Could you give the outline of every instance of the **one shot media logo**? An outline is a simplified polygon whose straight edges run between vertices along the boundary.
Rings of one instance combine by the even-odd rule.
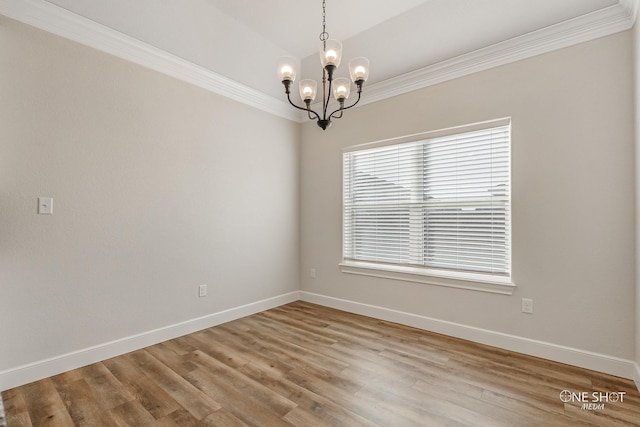
[[[561,391],[559,396],[561,401],[565,403],[576,403],[581,404],[581,410],[604,410],[606,404],[613,403],[623,403],[626,393],[622,391],[614,392],[605,392],[595,391],[591,392],[583,391],[577,392],[566,390]]]

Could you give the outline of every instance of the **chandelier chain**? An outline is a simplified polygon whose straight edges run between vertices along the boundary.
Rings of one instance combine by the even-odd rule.
[[[322,6],[323,10],[322,15],[323,22],[322,23],[322,31],[320,35],[320,40],[323,42],[327,42],[325,41],[329,38],[329,34],[326,31],[326,0],[323,0]]]

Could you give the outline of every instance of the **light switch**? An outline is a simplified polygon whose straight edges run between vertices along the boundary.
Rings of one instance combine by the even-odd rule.
[[[39,197],[38,200],[38,214],[43,215],[52,215],[53,213],[53,199],[50,197]]]

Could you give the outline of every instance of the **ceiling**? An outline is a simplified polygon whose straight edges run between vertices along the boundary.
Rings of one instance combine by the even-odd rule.
[[[275,67],[278,57],[287,55],[300,57],[302,78],[320,78],[320,70],[317,51],[322,21],[322,0],[135,0],[47,0],[58,6],[269,95],[282,99],[283,88],[276,76]],[[344,43],[343,62],[355,56],[367,56],[371,62],[370,84],[378,83],[465,54],[548,27],[611,8],[634,0],[327,0],[327,32]],[[347,65],[341,65],[337,76],[348,76]]]

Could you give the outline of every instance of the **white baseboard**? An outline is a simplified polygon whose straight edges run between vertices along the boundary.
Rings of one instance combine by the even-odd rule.
[[[120,355],[168,340],[289,303],[300,300],[417,328],[513,351],[634,380],[640,391],[640,365],[632,361],[596,353],[469,326],[357,302],[301,291],[289,293],[233,308],[216,313],[73,352],[10,369],[0,372],[0,391],[9,389]]]
[[[640,372],[637,365],[633,361],[588,351],[488,330],[399,311],[377,306],[301,291],[301,300],[349,312],[409,326],[446,335],[550,360],[597,371],[629,379],[637,378],[636,383],[640,391]]]
[[[289,293],[248,304],[146,332],[43,360],[0,372],[0,390],[7,390],[22,385],[107,359],[165,341],[253,314],[299,300],[299,290]]]

